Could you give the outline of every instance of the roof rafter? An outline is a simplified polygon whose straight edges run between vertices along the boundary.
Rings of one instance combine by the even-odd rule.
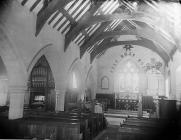
[[[105,22],[103,23],[102,23],[101,27],[95,32],[93,36],[90,37],[92,38],[88,38],[84,44],[80,47],[80,58],[81,58],[87,49],[86,45],[88,41],[89,43],[89,40],[94,40],[102,33],[100,32],[104,32],[102,31],[111,23],[109,22]]]
[[[63,8],[67,3],[71,1],[72,0],[54,0],[50,2],[46,7],[42,8],[42,9],[37,15],[36,27],[36,31],[35,36],[37,36],[48,19],[54,12]]]
[[[120,13],[116,13],[111,15],[101,15],[95,16],[89,15],[89,17],[84,18],[84,20],[75,26],[67,35],[65,43],[65,51],[72,39],[76,37],[78,33],[79,32],[83,30],[88,27],[97,23],[109,21],[120,19],[121,20],[134,20],[138,22],[141,22],[148,26],[151,26],[150,24],[154,22],[155,21],[150,21],[152,20],[148,18],[145,18],[146,15],[150,15],[145,13],[139,12],[136,13],[132,15],[129,15],[124,13],[118,14]],[[170,41],[168,42],[172,42],[173,45],[174,42],[173,41],[168,39],[169,38],[166,38],[162,33],[162,36],[168,40]],[[148,24],[149,22],[149,25]]]
[[[106,49],[110,48],[115,46],[128,44],[141,46],[144,47],[145,47],[159,54],[162,59],[163,59],[167,64],[170,59],[169,53],[168,55],[165,51],[161,50],[161,47],[159,50],[158,48],[152,41],[144,38],[140,39],[142,40],[137,40],[123,41],[119,41],[109,42],[103,43],[94,49],[91,53],[91,60],[94,60],[95,58],[98,54]]]
[[[90,47],[94,45],[94,43],[100,40],[111,37],[123,35],[134,35],[144,37],[150,40],[151,40],[161,46],[163,50],[169,54],[169,56],[172,56],[176,49],[176,48],[175,44],[171,44],[173,43],[163,37],[159,32],[157,32],[154,30],[149,26],[145,23],[144,28],[139,27],[137,30],[125,31],[109,31],[101,33],[100,33],[94,37],[93,37],[86,42],[81,48],[81,53],[85,53],[86,50]]]
[[[64,50],[65,52],[70,42],[82,31],[86,28],[89,27],[89,23],[88,22],[94,17],[93,14],[99,7],[101,4],[100,2],[99,4],[95,5],[92,6],[83,16],[79,21],[78,23],[73,26],[72,27],[68,33],[67,34],[65,38],[65,45]],[[99,22],[94,22],[94,24],[98,23]],[[90,26],[93,25],[92,23]]]

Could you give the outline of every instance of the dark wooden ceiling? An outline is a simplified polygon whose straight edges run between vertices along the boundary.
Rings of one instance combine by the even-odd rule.
[[[157,14],[157,9],[159,2],[169,3],[173,2],[179,4],[178,0],[156,0],[154,1],[148,0],[85,0],[17,0],[24,6],[28,7],[30,11],[35,12],[37,15],[36,30],[35,35],[38,36],[42,29],[45,24],[49,24],[52,28],[62,33],[65,37],[65,41],[64,52],[68,49],[70,43],[73,42],[80,47],[80,58],[84,55],[87,50],[90,53],[92,62],[98,55],[104,53],[108,49],[117,45],[130,44],[135,45],[139,45],[148,48],[157,53],[162,57],[165,62],[168,62],[177,48],[175,41],[171,34],[165,30],[161,30],[159,25],[155,24],[155,20],[160,20],[160,18]],[[137,36],[138,40],[131,40],[121,41],[117,38],[127,35]]]

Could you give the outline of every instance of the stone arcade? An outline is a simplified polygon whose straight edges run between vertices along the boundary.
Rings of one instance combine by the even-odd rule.
[[[180,115],[181,96],[181,3],[177,0],[74,0],[0,0],[0,131],[0,139],[6,138],[11,139],[40,139],[63,140],[111,140],[170,139],[177,140],[181,139],[181,113]]]

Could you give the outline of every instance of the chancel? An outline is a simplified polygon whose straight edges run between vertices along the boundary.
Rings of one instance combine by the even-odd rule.
[[[181,140],[181,21],[181,5],[179,0],[1,0],[0,3],[0,139],[65,140],[144,140],[162,139]]]

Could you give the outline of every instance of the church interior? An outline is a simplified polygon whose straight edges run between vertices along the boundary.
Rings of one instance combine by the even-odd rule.
[[[0,48],[0,139],[59,140],[148,140],[159,139],[181,140],[181,2],[178,0],[0,0]]]

